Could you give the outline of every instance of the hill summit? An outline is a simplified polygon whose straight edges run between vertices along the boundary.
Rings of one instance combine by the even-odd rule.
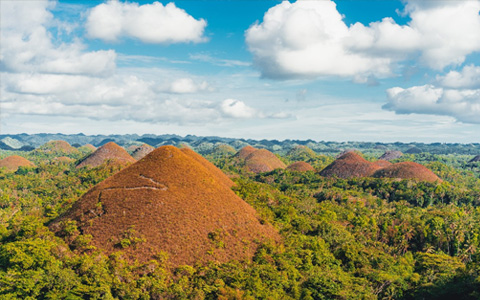
[[[81,161],[76,167],[79,168],[86,166],[92,167],[96,167],[108,160],[110,160],[117,164],[124,165],[136,162],[136,161],[133,157],[129,155],[127,151],[115,143],[114,142],[110,142],[100,147]]]
[[[139,160],[141,159],[154,150],[155,148],[147,144],[142,144],[142,145],[138,147],[132,152],[132,156],[135,160]]]
[[[442,180],[430,170],[424,166],[420,164],[413,162],[401,162],[399,163],[393,164],[377,171],[373,175],[373,177],[381,177],[407,179],[414,179],[422,181],[434,182],[437,181],[441,182]]]
[[[268,239],[279,240],[279,235],[270,224],[261,224],[255,210],[223,183],[221,178],[202,163],[199,155],[171,146],[161,146],[136,163],[122,170],[94,187],[75,203],[73,207],[49,226],[54,231],[59,232],[63,220],[75,220],[81,233],[92,235],[92,244],[108,254],[121,249],[129,259],[147,261],[162,252],[168,253],[172,265],[191,264],[196,262],[215,261],[224,262],[234,259],[239,260],[250,259],[256,250],[258,242]],[[139,245],[122,243],[126,237],[134,236]]]
[[[5,168],[9,171],[14,172],[18,170],[18,168],[22,166],[27,167],[35,167],[35,165],[31,162],[25,158],[17,155],[12,155],[0,160],[0,168],[4,167]]]
[[[361,177],[368,177],[373,175],[381,166],[377,165],[366,160],[361,156],[353,151],[350,151],[345,153],[340,156],[333,162],[320,172],[320,175],[327,177],[331,177],[335,176],[340,178]]]

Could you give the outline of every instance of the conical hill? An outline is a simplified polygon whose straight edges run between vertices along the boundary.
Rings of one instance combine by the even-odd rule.
[[[404,154],[400,151],[397,151],[393,150],[391,151],[386,151],[379,159],[379,160],[383,160],[388,161],[396,159],[401,157]]]
[[[142,145],[138,147],[133,151],[132,156],[135,160],[139,160],[141,159],[154,150],[155,148],[147,144],[142,144]]]
[[[265,149],[258,149],[249,154],[245,159],[245,165],[248,171],[255,173],[268,172],[272,171],[279,168],[284,170],[287,166],[273,153]]]
[[[0,160],[0,168],[5,167],[8,171],[13,172],[17,171],[19,167],[23,166],[24,167],[35,167],[35,165],[31,162],[25,158],[17,155],[12,155]]]
[[[86,166],[92,167],[96,167],[108,160],[121,165],[126,165],[137,161],[133,157],[129,155],[127,151],[115,143],[114,142],[110,142],[100,147],[94,152],[89,155],[78,164],[76,168],[80,168]]]
[[[288,170],[300,172],[314,171],[314,169],[309,163],[302,161],[298,161],[300,162],[295,162],[289,165],[286,169]]]
[[[190,264],[212,260],[222,262],[234,259],[239,260],[250,259],[256,250],[257,242],[269,239],[279,240],[279,235],[270,224],[261,224],[254,209],[241,199],[214,174],[195,158],[173,146],[161,146],[136,163],[124,169],[97,185],[76,202],[72,208],[51,224],[50,228],[56,232],[60,231],[62,221],[70,219],[77,221],[78,227],[83,233],[92,235],[92,244],[108,254],[121,249],[128,258],[146,262],[162,251],[168,253],[172,265]],[[136,236],[138,244],[125,247],[122,243],[126,236]]]
[[[235,155],[235,157],[242,159],[244,159],[252,153],[259,149],[257,149],[253,147],[248,145],[239,150]]]
[[[381,167],[364,159],[364,158],[352,151],[350,151],[343,154],[339,157],[333,162],[320,172],[320,175],[327,177],[352,178],[350,177],[368,177],[373,175]]]
[[[407,179],[414,179],[422,181],[436,182],[437,181],[441,182],[442,180],[430,170],[424,166],[420,164],[413,162],[400,162],[379,170],[374,173],[373,177],[381,177]]]

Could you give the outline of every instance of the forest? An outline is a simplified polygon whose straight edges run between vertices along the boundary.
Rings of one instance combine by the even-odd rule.
[[[231,147],[219,147],[203,155],[234,180],[233,191],[255,209],[262,222],[270,223],[280,234],[282,242],[267,241],[260,243],[251,260],[212,261],[172,267],[167,253],[159,253],[155,259],[144,262],[130,260],[122,255],[122,248],[142,247],[142,240],[134,231],[126,232],[119,244],[119,251],[107,255],[91,243],[92,236],[80,232],[75,221],[66,223],[61,234],[52,232],[48,225],[64,213],[92,187],[119,171],[123,167],[108,160],[94,168],[75,168],[78,162],[92,151],[82,146],[77,152],[0,150],[0,158],[18,154],[33,162],[34,166],[19,167],[15,172],[0,167],[0,299],[480,299],[480,162],[470,162],[472,156],[461,151],[445,154],[427,152],[407,154],[391,162],[413,161],[423,165],[434,172],[442,181],[430,182],[406,179],[363,177],[342,178],[321,176],[318,172],[335,160],[335,154],[295,147],[275,155],[286,165],[299,161],[308,162],[315,169],[303,172],[286,169],[252,173],[239,164]],[[376,160],[374,148],[371,152],[362,150],[367,161]],[[222,235],[212,236],[218,247],[222,247]]]

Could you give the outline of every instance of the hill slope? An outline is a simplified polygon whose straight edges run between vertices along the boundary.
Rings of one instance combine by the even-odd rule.
[[[23,166],[28,167],[35,167],[35,165],[31,162],[25,158],[17,155],[12,155],[0,160],[0,168],[4,167],[5,168],[9,171],[13,172],[17,171],[19,167]]]
[[[442,180],[430,170],[424,166],[414,162],[400,162],[379,170],[374,173],[373,177],[385,177],[389,178],[412,179],[416,179],[416,180],[432,182],[439,181],[441,182]]]
[[[373,175],[381,167],[364,159],[364,158],[352,151],[350,151],[345,153],[340,156],[333,162],[320,172],[320,176],[331,177],[347,178],[354,177],[368,177]]]

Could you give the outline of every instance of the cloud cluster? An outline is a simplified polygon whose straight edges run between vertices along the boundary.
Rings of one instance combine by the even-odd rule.
[[[147,43],[166,43],[164,44],[191,42],[198,43],[207,39],[203,36],[204,30],[207,24],[204,19],[197,20],[180,8],[176,7],[174,3],[170,3],[165,6],[159,2],[141,5],[137,3],[121,2],[115,0],[111,0],[92,8],[87,17],[86,28],[88,35],[92,38],[97,38],[106,41],[113,42],[123,37],[135,38]]]
[[[480,68],[473,66],[465,66],[461,72],[451,71],[444,76],[437,77],[439,86],[433,85],[414,86],[406,89],[398,87],[391,88],[387,90],[387,95],[388,101],[383,108],[401,114],[408,114],[413,113],[422,114],[443,115],[450,116],[462,122],[480,124]],[[472,87],[478,87],[473,90]]]
[[[410,58],[419,56],[422,63],[433,69],[440,70],[449,65],[458,65],[464,62],[466,55],[480,50],[480,0],[464,1],[426,1],[408,1],[404,13],[409,15],[411,21],[406,25],[399,25],[391,17],[366,25],[359,23],[347,26],[333,1],[326,1],[299,1],[292,3],[285,1],[269,9],[265,14],[262,22],[252,25],[246,32],[246,41],[250,50],[254,56],[254,62],[265,77],[276,78],[294,78],[328,76],[340,76],[349,77],[359,82],[365,81],[370,76],[383,77],[392,75],[397,64]]]
[[[206,80],[177,70],[116,68],[117,55],[114,50],[100,51],[87,51],[81,40],[74,38],[71,44],[57,40],[50,30],[59,24],[50,11],[56,3],[38,0],[34,1],[2,1],[1,20],[1,34],[2,46],[0,50],[1,75],[0,98],[3,117],[28,116],[61,116],[103,121],[114,121],[127,120],[135,122],[179,124],[203,124],[238,118],[264,118],[262,114],[240,101],[227,105],[222,95],[210,100],[200,97],[201,93],[215,91]],[[203,29],[206,23],[202,20],[197,21],[172,4],[164,6],[159,3],[139,6],[135,4],[111,1],[93,8],[88,15],[87,28],[90,35],[100,38],[109,36],[115,39],[127,35],[151,42],[197,42],[202,40]],[[129,27],[128,31],[124,31],[123,26]]]

